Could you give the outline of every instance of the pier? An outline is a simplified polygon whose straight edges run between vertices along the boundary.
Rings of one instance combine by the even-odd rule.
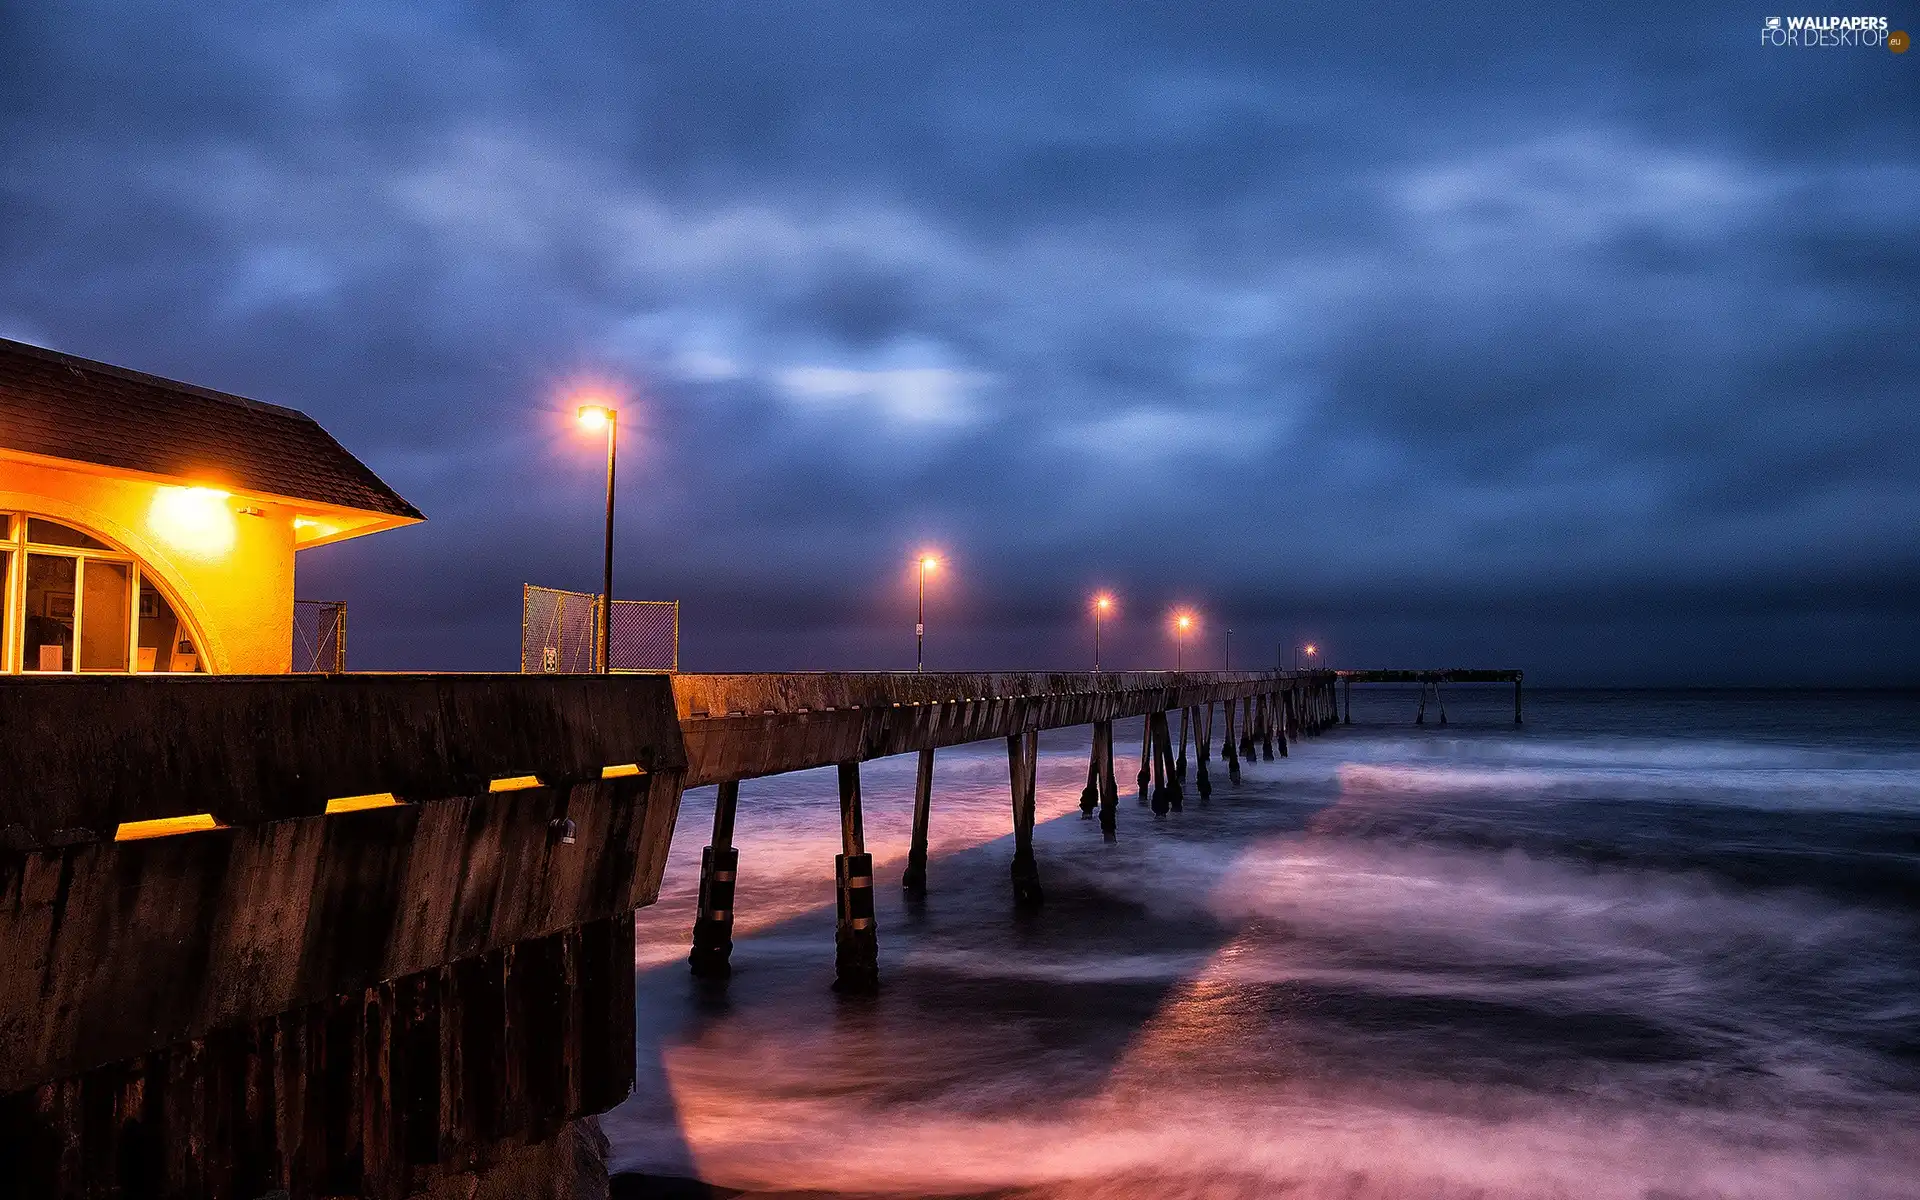
[[[1146,717],[1139,779],[1157,817],[1180,810],[1186,787],[1208,793],[1215,748],[1234,780],[1244,759],[1269,759],[1338,719],[1332,671],[605,676],[23,677],[0,682],[0,741],[11,767],[0,780],[0,1173],[30,1196],[593,1196],[605,1190],[594,1115],[619,1103],[634,1083],[633,911],[657,898],[683,789],[718,784],[715,824],[705,854],[689,969],[709,979],[728,974],[737,854],[731,843],[735,809],[767,775],[833,766],[840,778],[834,987],[855,994],[879,987],[883,963],[861,807],[860,763],[900,753],[920,756],[906,887],[925,891],[934,753],[964,743],[1003,739],[1008,749],[1012,900],[1026,910],[1044,906],[1043,869],[1032,849],[1038,733],[1090,727],[1084,811],[1108,839],[1118,836],[1113,722]]]
[[[1523,671],[1516,669],[1483,669],[1454,668],[1434,670],[1378,669],[1338,670],[1333,673],[1340,688],[1343,707],[1342,723],[1351,724],[1352,684],[1417,684],[1420,689],[1414,724],[1425,724],[1429,694],[1434,699],[1439,724],[1445,725],[1447,721],[1444,698],[1440,690],[1442,684],[1511,684],[1513,691],[1513,724],[1523,724]]]

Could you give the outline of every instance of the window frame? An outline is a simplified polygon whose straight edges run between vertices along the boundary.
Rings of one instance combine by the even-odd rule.
[[[79,676],[213,674],[203,635],[188,609],[177,600],[158,573],[149,570],[137,555],[115,546],[114,540],[69,519],[31,511],[10,511],[10,528],[0,532],[0,553],[8,560],[0,602],[5,611],[0,626],[6,636],[0,646],[0,675]],[[59,671],[25,671],[26,567],[29,555],[59,556],[73,562],[75,583],[71,668]],[[90,560],[128,565],[126,667],[84,670],[80,666],[85,608],[86,567]],[[187,631],[196,648],[196,672],[139,671],[140,595],[143,587],[150,587],[166,601],[180,627]],[[47,520],[71,529],[110,548],[101,549],[29,541],[30,520]]]
[[[9,539],[0,542],[0,674],[11,674],[14,654],[14,634],[17,622],[13,602],[15,562],[20,553]],[[24,642],[24,631],[19,639]]]

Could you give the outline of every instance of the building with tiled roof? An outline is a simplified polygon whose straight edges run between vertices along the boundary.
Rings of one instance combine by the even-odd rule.
[[[269,673],[288,671],[291,661],[295,552],[420,521],[423,516],[308,416],[295,410],[0,339],[0,651],[0,672],[162,672]]]

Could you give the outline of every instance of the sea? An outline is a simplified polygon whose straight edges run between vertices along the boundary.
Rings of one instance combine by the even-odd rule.
[[[1013,907],[1007,753],[1002,741],[940,751],[935,766],[927,898],[902,895],[915,766],[911,756],[863,765],[866,837],[876,858],[882,993],[869,999],[835,995],[832,983],[837,793],[831,770],[745,782],[739,800],[734,976],[722,987],[692,980],[685,963],[713,789],[686,795],[659,902],[638,914],[639,1087],[604,1120],[619,1195],[1429,1198],[1920,1197],[1920,692],[1528,690],[1525,725],[1513,724],[1511,689],[1457,687],[1419,726],[1413,689],[1355,688],[1351,720],[1229,778],[1214,746],[1211,799],[1200,800],[1190,764],[1182,811],[1156,818],[1133,786],[1141,722],[1116,727],[1119,823],[1113,842],[1079,812],[1091,730],[1043,733],[1035,841],[1046,904],[1034,914]]]

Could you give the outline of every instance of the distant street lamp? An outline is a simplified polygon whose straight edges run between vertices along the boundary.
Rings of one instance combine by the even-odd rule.
[[[608,404],[589,404],[578,407],[577,416],[582,427],[591,432],[606,431],[607,445],[603,587],[597,630],[596,672],[607,674],[610,668],[609,643],[612,596],[616,447],[618,410]]]
[[[1096,674],[1100,671],[1099,647],[1099,633],[1101,616],[1112,609],[1112,599],[1109,595],[1101,594],[1094,599],[1093,606],[1093,669]]]
[[[1317,646],[1311,642],[1296,647],[1295,664],[1296,671],[1300,668],[1300,656],[1303,652],[1309,660],[1308,665],[1311,669],[1311,660],[1318,652]]]
[[[918,559],[919,575],[919,609],[916,627],[916,673],[923,673],[924,627],[925,585],[927,572],[938,567],[939,561],[930,555],[923,555]]]
[[[1175,620],[1176,634],[1176,670],[1184,671],[1183,658],[1185,637],[1193,624],[1193,618],[1191,614],[1183,612],[1177,615]]]
[[[1223,657],[1223,671],[1230,671],[1231,653],[1231,638],[1232,630],[1228,627],[1225,631],[1225,641]]]

